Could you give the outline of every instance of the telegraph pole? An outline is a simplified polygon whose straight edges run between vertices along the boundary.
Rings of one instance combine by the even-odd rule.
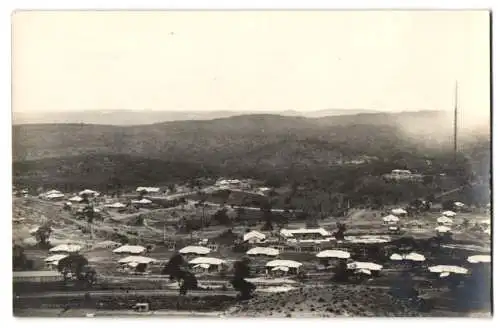
[[[455,85],[454,104],[454,135],[453,139],[454,145],[454,153],[455,165],[457,161],[458,144],[457,143],[457,131],[458,111],[458,84],[456,80]]]

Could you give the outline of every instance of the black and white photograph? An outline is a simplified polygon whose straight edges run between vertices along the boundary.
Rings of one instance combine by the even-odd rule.
[[[491,13],[487,10],[18,10],[11,14],[12,168],[12,312],[15,317],[90,318],[269,318],[426,317],[491,318],[493,314],[492,239],[492,142]]]

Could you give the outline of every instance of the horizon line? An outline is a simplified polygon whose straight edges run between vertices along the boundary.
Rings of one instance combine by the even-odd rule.
[[[178,113],[187,112],[200,112],[204,113],[217,112],[232,112],[236,113],[249,112],[267,112],[278,113],[289,112],[308,113],[312,113],[331,110],[332,111],[338,110],[347,111],[359,111],[359,110],[376,112],[379,113],[394,113],[411,112],[434,111],[448,111],[445,109],[414,109],[398,110],[396,111],[366,108],[330,108],[310,110],[292,109],[275,110],[269,109],[248,109],[244,110],[226,109],[202,110],[186,110],[164,109],[97,109],[92,109],[61,110],[49,110],[32,112],[30,111],[19,111],[11,110],[11,114],[18,113],[26,114],[49,113],[64,113],[87,112],[107,112],[105,111],[114,112],[120,111],[137,112],[141,111],[150,112],[174,112]],[[453,107],[449,110],[452,111]]]

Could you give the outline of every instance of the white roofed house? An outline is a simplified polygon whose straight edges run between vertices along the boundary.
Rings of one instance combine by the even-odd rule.
[[[205,255],[211,252],[211,249],[203,246],[187,246],[178,251],[180,254],[187,255]]]
[[[442,216],[437,219],[437,223],[440,225],[448,225],[448,226],[453,224],[453,220],[451,218],[444,216]]]
[[[82,248],[82,246],[81,245],[73,244],[60,244],[60,245],[53,247],[48,251],[51,253],[66,253],[64,254],[79,253]]]
[[[298,274],[300,269],[301,266],[302,268],[302,263],[296,261],[290,260],[272,260],[274,261],[267,262],[266,265],[266,273],[269,274],[285,275],[286,274]]]
[[[135,191],[141,194],[157,194],[161,191],[159,187],[137,187]]]
[[[481,263],[491,263],[491,255],[474,255],[468,257],[467,260],[470,263],[476,264]]]
[[[391,213],[395,215],[403,216],[407,215],[407,211],[402,208],[395,208],[397,209],[393,209],[392,208]]]
[[[113,250],[113,253],[118,254],[135,254],[133,255],[143,254],[146,250],[146,248],[142,246],[136,245],[123,245]]]
[[[225,261],[221,259],[209,257],[198,257],[188,262],[189,264],[195,271],[202,272],[221,271],[226,264],[226,261]]]
[[[46,267],[51,270],[57,270],[58,268],[59,261],[67,257],[69,255],[67,254],[55,254],[48,257],[44,260]]]
[[[133,270],[134,272],[141,273],[150,273],[147,269],[148,265],[158,262],[156,259],[148,257],[140,256],[127,256],[127,257],[120,259],[118,262],[121,268],[127,271]]]
[[[89,197],[87,198],[97,197],[101,194],[100,193],[96,191],[88,189],[86,189],[79,192],[78,195],[82,197]]]
[[[384,179],[388,180],[399,181],[404,181],[419,182],[423,181],[423,175],[419,174],[413,173],[409,170],[403,169],[394,169],[388,174],[383,175]]]
[[[65,195],[62,193],[56,190],[52,190],[42,195],[41,194],[41,198],[46,200],[57,201],[64,199]]]
[[[120,211],[126,208],[127,206],[124,204],[120,202],[114,202],[116,203],[108,204],[104,205],[105,207],[109,209],[114,210]]]
[[[436,266],[428,267],[428,271],[439,274],[440,279],[441,278],[445,278],[450,276],[450,274],[456,274],[463,275],[467,274],[469,270],[465,268],[459,266],[451,265],[434,265]]]
[[[443,214],[443,216],[447,217],[452,218],[456,216],[456,212],[452,211],[447,210],[449,211],[445,211],[441,214]]]
[[[140,207],[146,207],[150,206],[153,202],[151,200],[144,198],[143,199],[137,200],[132,200],[131,203],[132,205]]]
[[[320,264],[326,268],[332,264],[331,262],[345,261],[351,257],[351,255],[349,252],[341,250],[330,249],[328,250],[324,250],[316,254],[316,257],[320,260]]]
[[[332,234],[323,228],[316,228],[312,229],[303,228],[299,229],[280,229],[280,235],[287,239],[306,240],[326,239],[326,238],[331,236]]]
[[[383,223],[386,224],[396,224],[401,220],[398,217],[392,214],[383,217]]]
[[[263,194],[261,195],[267,196],[271,194],[269,193],[271,193],[273,189],[268,187],[261,187],[259,188],[258,189],[258,193]]]
[[[369,275],[373,275],[378,276],[383,267],[384,266],[375,263],[369,262],[352,262],[347,264],[347,269],[353,271],[355,275],[356,274]]]
[[[270,256],[275,257],[273,256],[278,256],[280,252],[279,251],[278,249],[267,247],[254,247],[246,252],[247,255],[256,256],[260,256],[258,255],[265,256]]]
[[[75,196],[74,196],[68,199],[70,202],[75,203],[80,203],[85,199],[77,195]]]
[[[58,190],[53,189],[51,190],[50,190],[42,194],[43,195],[59,194],[61,194],[63,193]]]
[[[248,243],[251,244],[257,243],[265,241],[266,237],[266,235],[258,231],[254,231],[256,230],[246,233],[243,237],[243,241]]]
[[[106,240],[104,241],[98,242],[92,245],[92,249],[115,249],[121,246],[122,245],[118,242],[117,242],[110,240]]]
[[[236,179],[220,179],[214,184],[218,187],[224,187],[237,188],[242,187],[242,183],[240,180]]]
[[[451,232],[451,228],[448,226],[441,225],[437,227],[436,226],[435,230],[438,235],[443,235],[452,233]]]

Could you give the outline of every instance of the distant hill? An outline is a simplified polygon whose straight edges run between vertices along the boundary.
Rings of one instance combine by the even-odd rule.
[[[77,123],[127,126],[134,125],[145,125],[170,121],[199,120],[208,120],[216,118],[221,118],[244,114],[230,111],[212,111],[208,112],[198,111],[162,111],[140,110],[89,110],[87,111],[59,112],[25,113],[21,112],[13,113],[13,124],[66,124]]]
[[[84,124],[33,124],[13,126],[13,153],[14,181],[38,185],[58,185],[61,190],[71,185],[105,187],[111,179],[118,179],[127,185],[138,183],[156,183],[205,176],[217,176],[252,177],[264,180],[277,178],[282,181],[309,179],[331,184],[346,177],[335,170],[339,162],[354,160],[368,156],[380,159],[380,163],[366,171],[361,166],[357,176],[370,173],[380,174],[389,170],[397,163],[411,163],[410,167],[421,169],[426,166],[424,157],[450,153],[450,127],[446,128],[447,114],[440,112],[422,111],[397,113],[365,113],[315,118],[266,114],[243,115],[209,120],[194,120],[127,126]],[[489,129],[482,138],[478,133],[467,151],[474,158],[475,166],[481,166],[481,174],[487,175],[489,171],[488,161]],[[466,136],[462,135],[461,142],[465,145]]]
[[[356,109],[326,109],[328,110],[310,111],[289,110],[280,112],[271,110],[251,111],[163,111],[141,110],[97,110],[62,112],[43,112],[39,113],[13,112],[13,124],[17,125],[22,124],[67,124],[76,123],[126,126],[135,125],[145,125],[163,122],[193,120],[209,120],[234,116],[257,114],[270,114],[287,116],[319,117],[345,115],[351,115],[361,113],[374,113],[375,111]]]
[[[208,156],[219,158],[222,162],[250,154],[254,154],[261,148],[277,156],[282,152],[286,153],[300,144],[310,151],[320,151],[324,148],[335,149],[337,153],[344,152],[355,154],[373,154],[380,151],[380,147],[402,147],[419,125],[425,135],[432,135],[444,129],[439,124],[441,112],[420,112],[418,113],[385,114],[381,113],[344,116],[332,116],[321,118],[308,118],[297,116],[283,116],[267,114],[235,116],[210,120],[197,120],[166,122],[147,125],[124,126],[79,124],[51,124],[17,125],[13,126],[13,155],[15,161],[102,153],[109,154],[123,154],[161,159],[206,161]],[[281,147],[272,151],[273,147]]]
[[[300,159],[302,165],[307,158],[314,162],[329,163],[340,156],[378,155],[388,151],[409,149],[413,147],[449,148],[451,144],[452,126],[445,124],[448,120],[447,114],[439,111],[423,111],[419,112],[385,113],[364,113],[353,115],[330,116],[319,118],[307,118],[299,116],[285,116],[266,114],[243,115],[209,120],[196,120],[165,122],[146,125],[123,126],[84,124],[33,124],[13,126],[13,160],[17,161],[74,156],[88,154],[122,154],[166,160],[206,162],[210,158],[216,158],[220,166],[231,160],[247,161],[255,165],[263,160],[274,164],[278,162],[293,163],[293,159]],[[460,140],[465,141],[466,136],[462,135]]]

